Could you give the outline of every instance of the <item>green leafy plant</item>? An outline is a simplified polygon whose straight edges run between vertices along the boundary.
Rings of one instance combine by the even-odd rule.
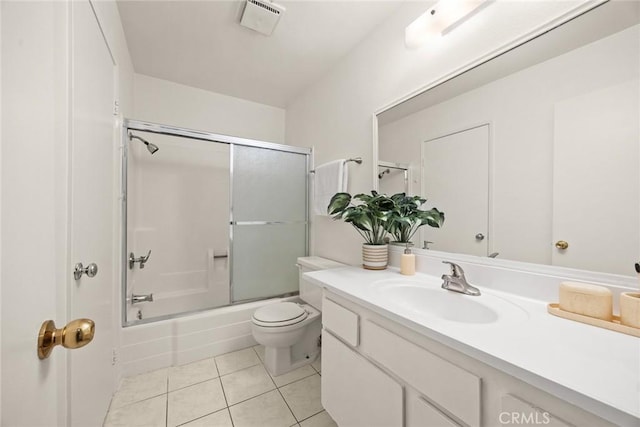
[[[337,193],[332,197],[327,210],[334,220],[342,220],[352,225],[368,244],[377,245],[382,245],[386,244],[384,238],[386,234],[386,225],[391,211],[394,207],[394,203],[388,196],[372,191],[371,195],[365,194],[358,194],[352,197],[349,193]],[[356,204],[352,203],[354,200],[360,202]]]
[[[435,208],[428,210],[421,210],[420,208],[427,200],[418,196],[408,196],[404,193],[399,193],[389,197],[393,204],[392,208],[388,214],[385,224],[385,228],[394,238],[396,242],[408,243],[421,226],[427,225],[436,228],[440,228],[444,222],[444,213]]]

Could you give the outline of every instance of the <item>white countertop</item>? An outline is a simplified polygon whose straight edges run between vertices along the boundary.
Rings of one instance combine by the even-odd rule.
[[[435,289],[440,288],[442,280],[438,277],[418,273],[413,276],[402,276],[395,267],[381,272],[352,267],[305,273],[309,280],[428,337],[436,340],[573,404],[620,425],[640,425],[640,338],[630,336],[557,317],[547,313],[547,303],[557,301],[539,301],[495,290],[479,287],[483,295],[500,298],[518,306],[527,313],[515,323],[499,319],[495,323],[475,324],[446,321],[405,309],[382,295],[379,286],[371,285],[377,281],[403,279]],[[467,298],[483,298],[468,296],[461,296]]]

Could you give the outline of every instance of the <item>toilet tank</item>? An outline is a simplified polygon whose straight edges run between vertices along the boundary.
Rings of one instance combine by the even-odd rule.
[[[322,289],[321,287],[310,282],[303,277],[303,273],[314,271],[336,268],[345,267],[346,265],[335,261],[320,257],[314,256],[308,257],[300,257],[297,259],[297,263],[299,270],[299,282],[300,298],[304,301],[322,312]]]

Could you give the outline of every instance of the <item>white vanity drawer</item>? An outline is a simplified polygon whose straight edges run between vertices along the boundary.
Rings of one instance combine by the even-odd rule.
[[[441,412],[423,398],[413,397],[407,403],[407,420],[406,427],[423,427],[427,426],[434,427],[460,427],[462,426]]]
[[[445,360],[383,328],[369,321],[365,321],[362,326],[364,338],[363,351],[432,401],[463,422],[473,427],[480,425],[481,398],[481,379],[465,370]]]
[[[342,339],[347,343],[353,346],[358,346],[359,340],[359,316],[355,313],[339,305],[330,299],[324,297],[322,307],[323,307],[322,318],[323,326],[337,336]]]
[[[502,395],[501,404],[501,411],[499,415],[499,420],[502,425],[515,424],[522,426],[531,426],[542,425],[550,427],[571,427],[571,425],[559,419],[543,409],[535,406],[510,394]]]

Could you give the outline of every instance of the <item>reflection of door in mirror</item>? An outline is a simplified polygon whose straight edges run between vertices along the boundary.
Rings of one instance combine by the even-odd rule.
[[[498,251],[502,259],[513,260],[634,276],[633,264],[640,260],[640,196],[638,83],[640,74],[640,2],[607,2],[601,6],[517,48],[378,114],[378,152],[383,160],[409,163],[415,172],[414,191],[434,201],[433,189],[421,189],[424,180],[417,162],[423,142],[479,123],[491,123],[491,183],[489,252]],[[455,212],[440,203],[433,203],[445,212],[444,230],[454,229]],[[554,244],[561,240],[569,242],[567,250],[557,249]],[[425,229],[423,240],[434,240],[431,229]],[[467,181],[467,171],[455,178]],[[442,172],[452,172],[444,163]],[[447,248],[452,252],[469,252]]]
[[[409,174],[408,165],[390,162],[380,161],[378,163],[378,191],[383,194],[391,195],[403,192],[409,194]]]
[[[433,242],[431,248],[436,250],[486,256],[488,245],[488,211],[489,189],[488,185],[489,163],[489,124],[460,131],[424,142],[422,151],[423,169],[423,196],[428,198],[427,207],[436,207],[444,212],[446,220],[443,227],[438,229],[423,227],[422,240]]]
[[[638,161],[639,157],[638,136],[640,132],[639,85],[637,79],[567,99],[557,103],[554,110],[553,233],[554,240],[565,240],[570,245],[565,249],[552,248],[552,263],[558,265],[621,274],[632,274],[632,265],[638,261],[636,254],[640,244],[639,213],[640,197]]]

